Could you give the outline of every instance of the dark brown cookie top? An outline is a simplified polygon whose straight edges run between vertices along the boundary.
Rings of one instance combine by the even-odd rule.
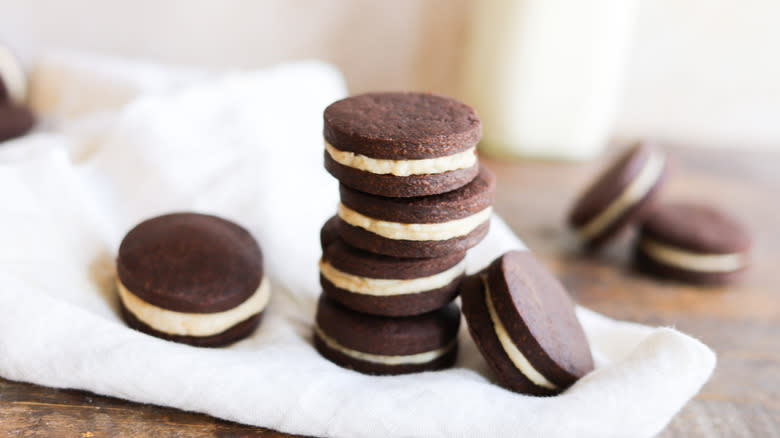
[[[487,274],[492,299],[497,313],[512,340],[530,363],[549,380],[559,386],[566,387],[593,369],[593,363],[589,345],[582,328],[575,314],[575,306],[568,293],[557,279],[528,251],[511,251],[494,261],[483,273]]]
[[[387,317],[363,314],[348,309],[322,295],[319,300],[316,318],[316,324],[325,334],[346,348],[366,353],[381,355],[408,355],[432,351],[446,346],[456,337],[460,322],[460,310],[453,302],[433,312],[420,315],[400,317]]]
[[[598,176],[596,180],[590,185],[578,199],[570,213],[569,218],[570,225],[576,228],[582,227],[606,209],[612,201],[619,197],[623,191],[637,176],[654,153],[660,153],[657,147],[650,143],[642,142],[632,147],[624,153]]]
[[[443,194],[423,197],[403,198],[390,198],[371,195],[357,191],[341,184],[340,189],[341,202],[349,208],[369,217],[388,221],[404,223],[440,223],[462,218],[472,215],[492,205],[494,200],[496,183],[494,174],[482,165],[479,173],[473,181],[459,189]]]
[[[263,277],[262,258],[260,248],[248,231],[236,224],[215,216],[192,213],[176,213],[153,218],[140,223],[127,234],[120,245],[117,266],[119,280],[129,291],[150,304],[174,311],[192,313],[214,313],[229,310],[239,305],[257,291]]]
[[[709,254],[726,254],[748,252],[751,246],[751,236],[747,229],[737,220],[726,213],[712,206],[702,204],[677,202],[658,205],[647,217],[641,229],[642,236],[646,236],[665,244],[693,252]]]
[[[481,136],[481,122],[473,108],[453,98],[429,93],[401,92],[386,92],[365,94],[349,97],[331,104],[324,112],[324,138],[337,149],[353,152],[380,159],[423,159],[450,155],[476,146]]]
[[[329,219],[328,219],[321,229],[320,236],[321,249],[324,251],[330,244],[340,239],[339,235],[339,231],[338,216],[333,216]]]
[[[35,117],[31,111],[24,107],[7,104],[0,104],[0,141],[4,141],[19,137],[29,132],[35,126]]]
[[[465,251],[454,251],[443,256],[429,259],[399,258],[375,254],[357,249],[344,243],[338,236],[332,225],[328,227],[328,224],[338,219],[334,216],[323,228],[321,234],[323,241],[327,243],[323,252],[322,259],[341,271],[353,275],[370,278],[385,279],[412,279],[431,276],[442,272],[453,267],[465,258]]]

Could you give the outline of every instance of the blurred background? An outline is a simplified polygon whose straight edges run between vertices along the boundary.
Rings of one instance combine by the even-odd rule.
[[[301,58],[319,58],[333,63],[344,72],[351,92],[393,89],[421,89],[468,97],[468,72],[485,72],[473,66],[486,62],[473,54],[495,49],[489,69],[507,68],[508,81],[526,81],[528,86],[481,105],[506,107],[534,90],[562,89],[581,75],[606,78],[612,85],[615,103],[604,108],[611,138],[651,137],[682,144],[706,147],[780,147],[780,13],[780,0],[489,0],[480,2],[464,0],[406,0],[384,1],[348,0],[311,1],[303,0],[139,0],[128,2],[98,0],[0,0],[0,39],[15,49],[29,67],[42,52],[56,48],[80,49],[178,64],[220,68],[253,68]],[[606,58],[595,62],[570,57],[547,66],[541,53],[599,54],[587,41],[595,41],[596,46],[613,45]],[[511,19],[488,31],[478,28],[478,16],[501,10]],[[540,89],[539,78],[520,78],[524,63],[545,67],[539,73],[545,82]],[[610,11],[622,3],[632,6],[616,19]],[[593,29],[613,29],[596,42]],[[517,41],[510,49],[498,50],[501,40]],[[544,100],[546,90],[530,104]]]

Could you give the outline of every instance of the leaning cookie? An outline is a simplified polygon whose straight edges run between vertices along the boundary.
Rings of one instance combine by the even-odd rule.
[[[0,44],[0,103],[9,101],[14,105],[20,105],[25,102],[27,94],[27,80],[25,72],[19,60],[8,47]]]
[[[387,198],[366,194],[342,185],[340,187],[341,202],[338,207],[338,232],[342,239],[350,245],[373,253],[405,258],[422,258],[441,257],[451,253],[465,251],[480,242],[487,235],[495,192],[495,176],[482,166],[478,175],[472,182],[457,190],[443,194],[425,197],[409,198]]]
[[[751,238],[744,226],[735,219],[713,207],[698,204],[680,203],[670,203],[657,206],[646,219],[641,229],[636,248],[636,264],[641,271],[661,277],[700,284],[722,284],[737,279],[748,268]]]
[[[512,391],[535,395],[553,395],[561,392],[594,368],[588,342],[574,312],[574,305],[564,287],[528,252],[512,251],[499,258],[481,272],[465,279],[461,286],[462,307],[472,337],[488,363],[496,373],[501,384]]]
[[[364,313],[389,316],[406,316],[426,313],[444,306],[457,296],[457,287],[465,272],[465,252],[453,252],[441,257],[425,259],[398,258],[374,254],[354,248],[346,244],[339,238],[336,229],[336,217],[330,219],[322,229],[323,255],[319,263],[320,280],[324,293],[330,298],[353,310]]]
[[[343,184],[363,192],[390,197],[409,197],[433,195],[454,190],[465,185],[478,174],[476,147],[481,135],[481,123],[473,108],[452,98],[428,93],[396,93],[373,93],[350,97],[331,104],[324,112],[325,168]]]
[[[585,246],[590,249],[597,249],[616,235],[628,225],[640,219],[642,215],[647,212],[662,184],[667,170],[667,161],[664,152],[650,143],[639,143],[625,153],[605,171],[599,177],[579,198],[571,212],[568,221]]]
[[[263,274],[261,251],[253,237],[243,228],[229,221],[213,216],[191,213],[176,213],[157,217],[140,223],[127,234],[121,244],[117,261],[117,287],[123,315],[128,325],[140,331],[165,339],[198,346],[216,347],[229,344],[247,336],[255,329],[270,298],[270,284]]]
[[[348,309],[322,295],[318,304],[314,334],[315,347],[322,356],[342,367],[368,374],[381,375],[391,375],[442,369],[449,367],[454,363],[457,353],[457,335],[460,322],[460,311],[453,302],[435,311],[417,316],[397,317],[387,317],[362,314]]]

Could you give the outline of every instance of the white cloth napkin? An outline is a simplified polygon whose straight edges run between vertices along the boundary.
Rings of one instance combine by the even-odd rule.
[[[669,328],[653,328],[609,319],[583,308],[577,309],[597,361],[597,369],[558,397],[542,398],[519,395],[500,388],[464,328],[460,335],[461,352],[455,369],[394,377],[370,377],[338,367],[320,357],[311,345],[313,316],[318,293],[319,227],[335,211],[338,184],[322,169],[321,110],[346,92],[339,72],[319,62],[302,62],[259,71],[207,74],[89,56],[59,55],[43,61],[34,75],[34,104],[47,118],[48,133],[35,134],[0,146],[0,376],[53,387],[82,389],[135,401],[169,406],[293,433],[340,437],[414,436],[431,437],[520,436],[569,437],[649,437],[659,432],[710,376],[715,364],[714,352],[700,342]],[[274,293],[263,323],[251,338],[224,349],[201,349],[158,340],[127,328],[119,318],[113,285],[114,257],[123,234],[136,223],[151,216],[180,209],[218,214],[248,227],[262,245]],[[505,251],[524,246],[497,217],[486,240],[469,253],[469,271],[476,271]]]

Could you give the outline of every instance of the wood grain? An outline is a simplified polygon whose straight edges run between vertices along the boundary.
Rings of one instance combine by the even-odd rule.
[[[660,437],[780,437],[780,223],[780,152],[698,150],[674,148],[672,152],[677,164],[663,195],[666,199],[690,199],[715,203],[733,212],[749,226],[756,239],[753,265],[742,282],[729,288],[703,289],[644,277],[633,272],[630,262],[630,233],[598,257],[583,258],[563,226],[565,214],[573,200],[603,162],[581,164],[529,161],[506,163],[484,160],[498,175],[497,210],[532,250],[541,257],[560,277],[580,303],[612,317],[656,325],[671,325],[702,340],[718,352],[718,368],[701,393],[674,418]],[[178,437],[229,436],[280,438],[292,435],[227,422],[202,415],[99,396],[79,391],[59,390],[0,379],[0,436],[71,436],[75,437],[144,436]]]
[[[741,282],[731,287],[703,289],[645,277],[633,272],[629,255],[633,236],[630,231],[599,257],[584,257],[578,252],[574,241],[564,230],[563,222],[568,208],[602,163],[570,164],[536,162],[506,163],[488,162],[498,177],[497,210],[525,243],[555,271],[580,303],[611,317],[656,325],[673,326],[702,340],[718,353],[718,363],[715,373],[696,398],[678,414],[660,437],[780,437],[780,298],[777,286],[780,277],[780,175],[775,168],[780,161],[780,154],[756,151],[696,150],[677,148],[671,150],[675,165],[661,200],[693,200],[712,203],[729,211],[746,223],[756,242],[753,254],[753,265]]]

